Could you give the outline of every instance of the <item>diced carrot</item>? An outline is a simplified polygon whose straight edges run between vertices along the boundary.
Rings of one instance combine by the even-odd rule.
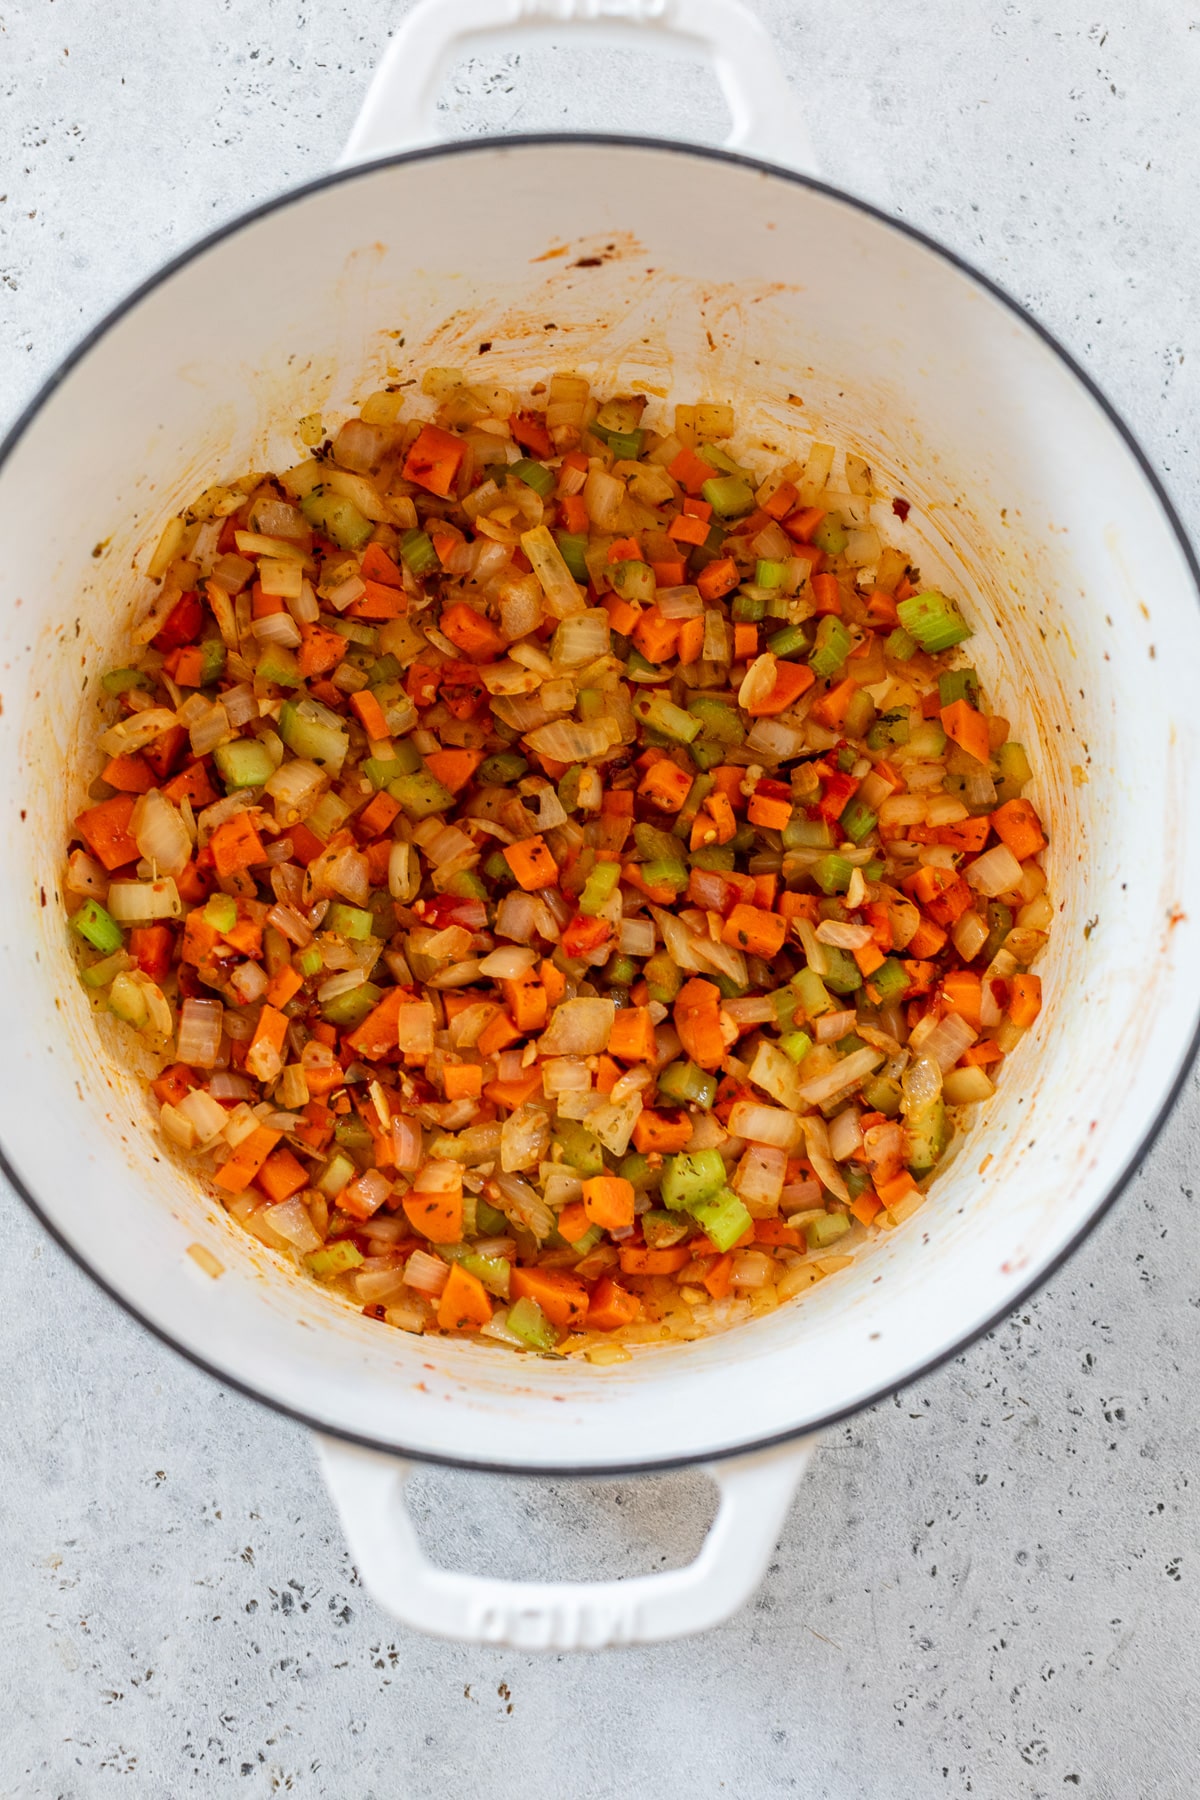
[[[129,793],[120,793],[84,811],[74,821],[75,827],[93,854],[109,872],[121,867],[139,857],[138,846],[128,827],[135,805],[134,796]]]
[[[465,444],[461,438],[431,423],[424,424],[408,452],[403,468],[404,477],[440,497],[449,498],[465,452]]]
[[[610,565],[623,561],[633,560],[638,561],[642,560],[642,548],[636,536],[629,536],[616,539],[609,545],[605,561]]]
[[[811,705],[809,716],[831,730],[840,731],[844,723],[849,706],[857,691],[857,683],[848,676]]]
[[[316,1151],[323,1151],[332,1139],[335,1126],[332,1114],[323,1099],[312,1097],[304,1108],[304,1123],[295,1127],[295,1135]],[[311,1091],[312,1083],[310,1074],[309,1085]]]
[[[639,609],[621,598],[613,591],[603,596],[602,605],[608,616],[611,629],[622,636],[631,636],[641,615]]]
[[[797,1228],[786,1225],[781,1219],[775,1218],[756,1219],[753,1228],[754,1242],[770,1246],[802,1249],[806,1247],[806,1240]]]
[[[134,926],[130,933],[129,950],[141,972],[157,982],[162,980],[170,970],[175,938],[173,930],[165,924]]]
[[[986,766],[990,755],[987,720],[964,699],[960,698],[948,705],[940,708],[940,720],[946,735],[968,754]]]
[[[777,914],[739,903],[733,909],[722,927],[722,940],[727,944],[750,954],[770,959],[778,955],[787,932],[787,922]]]
[[[523,1033],[503,1008],[498,1008],[495,1015],[484,1028],[477,1040],[477,1048],[482,1056],[490,1058],[522,1039]]]
[[[545,413],[524,408],[511,416],[509,423],[510,430],[515,440],[536,457],[550,457],[554,451],[554,446],[545,422]]]
[[[647,1008],[635,1006],[626,1006],[617,1011],[608,1041],[609,1054],[627,1063],[644,1063],[654,1066],[658,1060],[653,1021]]]
[[[981,1011],[982,983],[979,975],[963,968],[946,972],[941,983],[941,991],[947,1006],[977,1032],[981,1029]]]
[[[502,980],[500,984],[506,1005],[518,1032],[522,1035],[544,1030],[548,1015],[548,999],[545,987],[532,968],[515,977]]]
[[[715,984],[694,976],[680,990],[673,1008],[674,1023],[684,1048],[690,1058],[704,1068],[714,1069],[723,1061],[726,1051],[720,1023],[720,991]]]
[[[482,1070],[479,1064],[444,1062],[443,1067],[443,1090],[448,1101],[466,1098],[478,1099],[482,1091]]]
[[[173,653],[174,666],[170,676],[180,688],[198,688],[202,685],[205,661],[204,649],[197,645],[188,645]]]
[[[1010,980],[1009,1015],[1014,1025],[1025,1028],[1033,1024],[1041,1010],[1042,1000],[1042,987],[1041,978],[1035,974],[1025,972],[1016,974]]]
[[[548,959],[543,959],[540,966],[539,973],[542,984],[546,992],[548,1005],[553,1008],[564,998],[566,986],[566,976]]]
[[[217,944],[221,942],[221,935],[204,917],[202,910],[196,910],[189,913],[184,920],[184,929],[181,947],[181,961],[198,966],[208,960]]]
[[[160,1076],[151,1081],[150,1086],[160,1104],[178,1105],[187,1094],[200,1084],[194,1072],[185,1065],[176,1063],[166,1068]]]
[[[619,1254],[619,1263],[623,1273],[635,1275],[667,1275],[675,1273],[692,1260],[692,1250],[684,1244],[670,1248],[656,1249],[632,1247],[622,1249]]]
[[[702,1279],[702,1285],[713,1299],[723,1299],[731,1287],[734,1258],[734,1254],[732,1249],[716,1257],[711,1263]]]
[[[559,878],[559,867],[540,834],[535,835],[504,847],[502,854],[514,876],[523,890],[533,892],[556,885]]]
[[[389,729],[386,717],[377,698],[369,688],[365,688],[350,695],[350,706],[358,717],[369,740],[381,740],[389,737]]]
[[[1039,816],[1030,802],[1019,797],[1006,802],[991,814],[991,823],[1000,838],[1020,861],[1024,862],[1045,848],[1047,842]]]
[[[178,805],[183,798],[188,798],[196,812],[216,801],[218,796],[211,783],[204,763],[197,760],[164,783],[161,790],[165,798]]]
[[[211,835],[209,845],[218,875],[223,878],[266,860],[266,851],[261,839],[246,812],[241,812],[222,822]]]
[[[412,1228],[433,1243],[458,1243],[462,1240],[463,1218],[463,1203],[461,1190],[452,1192],[428,1193],[411,1191],[405,1196],[401,1205]]]
[[[917,959],[927,959],[938,955],[947,941],[947,932],[923,916],[907,947]]]
[[[282,966],[273,977],[266,991],[265,998],[271,1007],[281,1008],[294,998],[303,984],[303,978],[291,963]]]
[[[852,952],[857,966],[864,977],[868,977],[880,967],[885,959],[881,948],[873,940]]]
[[[678,661],[683,665],[699,661],[702,653],[705,633],[705,622],[703,616],[683,620],[680,627],[677,646]]]
[[[272,1202],[278,1204],[304,1189],[309,1184],[305,1168],[285,1145],[272,1151],[265,1160],[255,1179],[257,1184]]]
[[[783,481],[769,498],[763,502],[763,509],[769,516],[777,521],[782,520],[795,510],[798,500],[798,491],[790,481]]]
[[[709,535],[710,527],[707,521],[681,513],[674,518],[668,528],[668,536],[678,543],[696,546],[703,544]]]
[[[458,794],[465,788],[474,776],[484,758],[483,750],[450,747],[430,752],[424,759],[427,767],[437,780],[451,793]]]
[[[753,623],[736,623],[733,628],[734,636],[734,661],[750,661],[758,654],[758,626]]]
[[[664,662],[674,654],[679,634],[680,621],[666,619],[655,604],[643,610],[631,635],[635,645],[647,661],[655,664]]]
[[[867,613],[872,624],[878,629],[891,628],[897,625],[898,619],[896,604],[893,596],[885,590],[875,587],[867,597]]]
[[[396,618],[407,610],[407,598],[402,592],[386,584],[364,580],[364,593],[346,609],[346,618],[367,621],[383,622]]]
[[[995,1042],[985,1039],[969,1047],[960,1059],[964,1065],[986,1068],[1003,1060],[1004,1054]]]
[[[379,791],[354,818],[353,823],[356,832],[362,841],[377,838],[390,829],[400,811],[398,803],[385,791]]]
[[[611,1276],[605,1275],[596,1283],[590,1298],[585,1321],[587,1328],[605,1331],[616,1330],[635,1321],[642,1311],[640,1299],[616,1283]]]
[[[909,978],[908,994],[921,994],[930,990],[937,971],[936,966],[932,961],[912,959],[902,959],[902,966]]]
[[[557,1215],[557,1228],[561,1236],[569,1243],[574,1244],[587,1235],[592,1226],[583,1200],[568,1202]]]
[[[782,831],[791,820],[792,808],[790,799],[781,799],[756,792],[750,800],[747,815],[749,823],[771,829]]]
[[[371,542],[363,550],[360,561],[362,580],[397,588],[403,588],[403,575],[401,569],[379,543]]]
[[[281,1139],[282,1133],[259,1125],[240,1143],[215,1176],[216,1183],[228,1192],[239,1193],[253,1182],[269,1156]]]
[[[779,660],[776,666],[775,686],[765,697],[746,709],[752,716],[771,716],[783,712],[814,684],[815,678],[812,670],[807,664]]]
[[[718,599],[731,592],[737,586],[740,579],[736,563],[730,557],[716,559],[706,565],[697,578],[697,587],[703,599],[710,600]]]
[[[588,1304],[588,1291],[583,1282],[566,1271],[550,1268],[514,1266],[511,1273],[510,1290],[513,1299],[530,1298],[537,1302],[552,1325],[563,1331],[575,1328],[584,1322]]]
[[[440,630],[475,663],[492,663],[503,655],[506,647],[505,640],[492,622],[474,608],[460,600],[444,610],[439,621]]]
[[[650,564],[657,587],[673,587],[683,585],[686,577],[686,563],[681,559],[666,560],[662,559],[651,559]]]
[[[117,755],[107,763],[101,773],[101,779],[119,792],[136,795],[147,792],[158,785],[154,774],[141,754]]]
[[[590,526],[590,518],[582,494],[562,496],[559,501],[564,526],[567,532],[573,535],[587,534]]]
[[[618,1081],[625,1072],[612,1056],[602,1052],[597,1058],[597,1065],[595,1083],[596,1090],[601,1093],[610,1094]]]
[[[839,592],[838,578],[834,575],[827,573],[815,574],[811,579],[811,586],[817,615],[831,615],[840,616],[843,610]]]
[[[268,1045],[277,1052],[282,1051],[287,1032],[289,1021],[285,1014],[268,1004],[264,1004],[261,1009],[249,1047],[252,1050],[262,1043]]]
[[[352,1031],[346,1034],[345,1042],[353,1051],[366,1060],[377,1059],[398,1048],[398,1015],[400,1007],[411,1000],[411,996],[403,988],[395,987],[388,990],[372,1010]]]
[[[542,1092],[542,1070],[536,1064],[523,1074],[510,1080],[495,1080],[486,1084],[483,1090],[485,1097],[496,1105],[515,1110]]]
[[[688,495],[683,499],[681,509],[684,516],[697,519],[706,522],[711,522],[713,509],[711,504],[699,497]]]
[[[878,1182],[876,1189],[877,1195],[883,1206],[889,1208],[916,1190],[918,1185],[908,1170],[902,1170],[888,1181]]]
[[[950,927],[972,904],[972,895],[966,884],[953,870],[934,865],[925,865],[903,882],[904,889],[921,905],[926,908],[937,924]]]
[[[492,1316],[492,1302],[480,1279],[456,1262],[451,1268],[445,1287],[438,1299],[437,1310],[438,1325],[442,1330],[473,1331],[488,1323]]]
[[[863,1226],[869,1225],[883,1208],[883,1203],[874,1192],[868,1188],[858,1195],[850,1204],[850,1212]]]
[[[693,450],[684,447],[668,466],[668,474],[692,495],[698,495],[704,483],[712,478],[717,471]]]
[[[826,515],[822,509],[816,506],[797,510],[784,518],[783,525],[789,536],[801,543],[808,543]]]
[[[261,923],[244,910],[247,902],[239,901],[239,917],[233,927],[223,934],[225,942],[234,949],[249,957],[257,958],[262,952],[263,927]]]
[[[635,1193],[631,1182],[620,1176],[606,1174],[586,1179],[583,1183],[583,1201],[589,1220],[606,1230],[621,1230],[633,1226]]]
[[[639,787],[639,793],[648,798],[663,811],[678,812],[686,800],[692,784],[692,777],[668,758],[664,757],[648,769]]]
[[[633,1139],[636,1150],[645,1155],[655,1150],[662,1154],[673,1154],[685,1148],[690,1140],[693,1127],[691,1117],[681,1109],[672,1112],[645,1108],[639,1116],[634,1128]]]
[[[986,814],[980,817],[969,818],[950,825],[936,828],[936,841],[972,855],[978,854],[983,850],[990,832],[991,820]]]

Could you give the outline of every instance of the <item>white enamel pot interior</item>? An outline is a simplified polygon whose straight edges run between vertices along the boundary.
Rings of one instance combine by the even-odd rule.
[[[105,1287],[159,1335],[224,1380],[320,1429],[355,1551],[375,1592],[405,1619],[455,1635],[565,1644],[667,1636],[723,1617],[762,1573],[809,1435],[948,1357],[1014,1306],[1074,1246],[1118,1190],[1164,1116],[1191,1055],[1200,987],[1200,831],[1195,694],[1200,648],[1195,572],[1177,521],[1138,449],[1090,384],[1032,321],[981,278],[921,236],[818,184],[732,155],[623,139],[537,139],[455,145],[345,172],[267,206],[184,256],[113,315],[58,374],[8,440],[0,467],[0,624],[3,1037],[0,1132],[8,1174],[52,1232]],[[1031,754],[1058,916],[1042,969],[1047,1004],[917,1216],[798,1302],[724,1337],[646,1350],[614,1369],[532,1358],[381,1328],[296,1276],[240,1229],[164,1145],[118,1028],[93,1013],[74,973],[59,891],[60,849],[95,768],[96,676],[122,656],[125,629],[150,592],[140,575],[165,519],[212,479],[295,461],[294,420],[315,410],[335,422],[387,379],[409,379],[432,363],[524,388],[558,368],[584,371],[597,386],[736,402],[741,452],[760,465],[824,438],[867,454],[884,488],[912,501],[907,527],[885,520],[930,580],[966,597],[986,688]],[[725,1466],[723,1508],[700,1565],[587,1598],[472,1582],[423,1565],[396,1498],[407,1464],[335,1443],[336,1437],[404,1456],[521,1472],[616,1472],[760,1454]],[[203,1244],[225,1269],[213,1280],[187,1252]]]

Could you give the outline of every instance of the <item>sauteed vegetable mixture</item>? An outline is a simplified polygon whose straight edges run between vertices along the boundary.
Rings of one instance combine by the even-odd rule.
[[[1026,752],[989,708],[964,648],[972,629],[956,598],[931,588],[878,530],[887,507],[861,458],[815,442],[801,463],[732,449],[731,407],[703,403],[649,416],[645,395],[596,397],[582,377],[560,373],[525,397],[432,369],[420,421],[401,392],[378,392],[328,440],[319,419],[302,420],[303,461],[211,488],[165,529],[148,571],[159,587],[124,666],[103,674],[97,770],[67,858],[64,891],[87,985],[163,1062],[152,1086],[161,1135],[197,1164],[243,1227],[385,1324],[616,1361],[630,1344],[697,1336],[770,1310],[845,1267],[867,1238],[911,1217],[949,1146],[956,1110],[984,1102],[1042,1002],[1034,962],[1052,921]]]

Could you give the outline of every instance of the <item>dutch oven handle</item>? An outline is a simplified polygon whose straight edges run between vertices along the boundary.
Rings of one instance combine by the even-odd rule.
[[[462,1642],[521,1650],[573,1651],[658,1643],[704,1631],[732,1616],[756,1591],[777,1543],[796,1486],[816,1446],[816,1437],[700,1467],[720,1490],[720,1506],[698,1558],[683,1568],[620,1580],[575,1583],[512,1581],[446,1570],[428,1561],[405,1504],[405,1488],[416,1466],[406,1460],[317,1435],[317,1450],[360,1577],[376,1602],[404,1624],[431,1635]]]
[[[736,0],[417,0],[390,40],[340,161],[343,167],[444,140],[435,109],[447,73],[464,53],[483,44],[502,49],[524,48],[529,41],[585,32],[591,41],[705,63],[713,69],[733,121],[725,145],[808,174],[815,174],[815,162],[795,97],[779,67],[772,44],[759,19]]]

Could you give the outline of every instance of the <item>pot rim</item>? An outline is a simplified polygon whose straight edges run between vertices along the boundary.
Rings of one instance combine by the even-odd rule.
[[[67,352],[20,413],[0,443],[0,476],[31,424],[64,379],[120,320],[158,287],[213,246],[310,195],[388,167],[513,148],[585,145],[658,151],[737,165],[822,194],[915,241],[999,302],[1046,345],[1093,400],[1134,459],[1177,542],[1200,604],[1200,562],[1171,498],[1135,434],[1100,387],[1046,325],[998,283],[923,229],[829,182],[739,152],[646,135],[590,132],[491,135],[410,149],[331,171],[262,201],[197,239],[136,286]],[[412,1450],[328,1423],[221,1369],[179,1341],[100,1275],[57,1227],[0,1145],[0,1171],[40,1224],[83,1272],[144,1329],[202,1372],[235,1391],[312,1430],[383,1454],[434,1465],[505,1476],[595,1479],[677,1470],[773,1449],[822,1432],[926,1378],[995,1329],[1055,1275],[1111,1209],[1161,1133],[1200,1052],[1200,1007],[1172,1084],[1135,1149],[1084,1222],[1034,1276],[1017,1289],[1010,1300],[913,1369],[879,1385],[854,1404],[825,1413],[802,1426],[689,1456],[645,1457],[611,1464],[571,1463],[533,1465]]]

